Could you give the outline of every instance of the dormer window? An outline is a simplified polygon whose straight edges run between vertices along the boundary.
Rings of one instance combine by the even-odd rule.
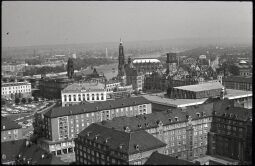
[[[175,117],[175,121],[178,121],[178,117]]]
[[[200,113],[196,113],[197,117],[200,117]]]
[[[206,115],[205,111],[204,113],[203,111],[203,117],[207,116]]]
[[[92,132],[90,130],[88,133],[87,131],[87,136],[89,136]]]
[[[170,118],[168,119],[171,124],[172,120],[172,119]]]
[[[105,139],[105,143],[108,143],[110,138],[109,137]]]
[[[95,140],[98,140],[99,136],[99,134],[98,134],[95,136]]]
[[[141,124],[138,124],[138,127],[141,128],[142,127]]]
[[[135,149],[139,151],[139,145],[135,145]]]

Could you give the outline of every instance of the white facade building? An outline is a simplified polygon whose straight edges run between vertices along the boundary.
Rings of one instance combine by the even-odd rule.
[[[97,82],[87,82],[83,83],[75,83],[68,86],[64,89],[61,91],[62,107],[81,103],[82,101],[93,102],[102,101],[106,101],[106,89],[104,84]]]
[[[15,95],[20,98],[25,97],[30,97],[31,95],[31,83],[27,82],[13,82],[9,83],[2,83],[1,89],[2,93],[1,91],[1,97],[8,99],[14,99],[15,97]]]

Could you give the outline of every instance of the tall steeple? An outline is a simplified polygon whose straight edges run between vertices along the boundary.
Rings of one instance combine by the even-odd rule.
[[[122,40],[120,38],[119,51],[119,55],[118,60],[119,58],[118,72],[118,76],[123,76],[124,74],[124,68],[125,62],[124,53],[124,49]]]

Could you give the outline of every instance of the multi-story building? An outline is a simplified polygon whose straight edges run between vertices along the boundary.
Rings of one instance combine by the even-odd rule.
[[[116,99],[130,97],[132,92],[133,92],[133,87],[132,85],[128,85],[126,86],[119,86],[115,88],[113,92],[109,92],[107,93],[107,97],[109,97],[109,99]]]
[[[224,86],[218,82],[208,82],[210,83],[205,83],[193,85],[183,86],[169,88],[167,91],[169,97],[172,98],[191,99],[207,98],[212,97],[220,96],[221,93]]]
[[[242,161],[251,161],[252,159],[252,110],[250,109],[231,107],[226,107],[225,109],[217,110],[213,111],[213,117],[212,126],[210,131],[208,135],[209,154],[213,155],[217,155],[224,156]]]
[[[242,90],[252,91],[252,77],[250,76],[227,76],[229,77],[224,77],[222,80],[223,85],[227,88],[229,89],[233,89]]]
[[[242,59],[239,63],[235,63],[235,65],[238,69],[240,77],[241,76],[248,76],[252,75],[252,69],[251,65],[250,65],[246,62],[243,60]]]
[[[130,97],[130,98],[114,100],[110,101],[106,101],[76,105],[65,107],[61,107],[53,108],[44,114],[42,118],[42,124],[38,123],[41,129],[43,138],[39,141],[42,147],[46,150],[56,155],[64,156],[69,154],[70,160],[74,160],[73,152],[74,144],[73,140],[77,135],[77,134],[91,124],[91,123],[100,122],[104,120],[109,120],[115,117],[124,116],[135,116],[141,114],[149,114],[152,112],[151,108],[151,104],[148,100],[143,97]]]
[[[106,89],[104,84],[103,83],[95,82],[83,82],[79,83],[74,83],[70,85],[69,85],[61,91],[62,107],[81,103],[83,101],[91,102],[106,101]]]
[[[5,98],[12,99],[16,98],[14,97],[19,97],[19,98],[23,97],[26,98],[31,96],[31,83],[27,82],[11,82],[9,83],[2,83],[1,88],[2,89],[1,92],[1,96]]]
[[[127,164],[136,165],[141,165],[145,163],[150,156],[154,151],[158,151],[160,153],[164,153],[166,144],[157,139],[148,133],[144,131],[140,131],[130,132],[120,131],[110,128],[105,127],[97,124],[91,124],[91,125],[78,134],[78,138],[75,139],[75,148],[76,164],[85,164],[117,165],[129,165]]]
[[[106,88],[107,94],[109,92],[113,92],[113,90],[117,88],[119,86],[121,86],[121,82],[118,80],[110,80],[105,83],[106,84]]]
[[[225,146],[226,143],[220,143],[222,139],[227,138],[223,135],[233,134],[240,138],[242,134],[243,139],[238,141],[235,137],[229,138],[233,140],[233,144],[228,144],[228,149],[226,146],[226,151],[232,146],[239,145],[239,152],[237,150],[232,158],[236,159],[237,153],[243,156],[238,158],[240,160],[245,158],[244,156],[251,155],[251,147],[247,147],[252,139],[251,138],[251,123],[247,124],[238,120],[238,117],[246,119],[251,116],[251,110],[235,107],[233,101],[227,100],[220,100],[218,101],[211,102],[195,107],[177,109],[170,109],[166,111],[154,112],[151,114],[141,115],[134,117],[117,117],[109,121],[98,122],[100,125],[122,131],[137,131],[144,130],[151,134],[163,142],[167,143],[166,150],[166,154],[180,159],[191,160],[189,161],[208,155],[208,154],[213,155],[214,154],[225,155],[225,149],[223,154],[221,147]],[[225,115],[226,112],[233,112],[231,116],[237,118],[231,127],[224,126],[216,121],[215,111]],[[227,130],[228,127],[232,134],[225,131],[220,132],[213,127],[211,128],[212,125],[221,126],[222,130]],[[232,157],[229,149],[227,157]],[[225,138],[217,138],[217,133],[220,136]],[[228,123],[230,121],[224,120],[222,122]],[[246,157],[246,161],[251,159]],[[242,131],[239,135],[238,131]]]
[[[2,117],[1,115],[1,142],[11,141],[15,140],[19,140],[23,138],[23,131],[22,126],[21,126],[16,123],[5,117]]]
[[[61,91],[70,84],[71,84],[75,81],[73,79],[69,79],[65,77],[57,77],[55,78],[43,78],[40,80],[39,87],[41,96],[45,98],[52,99],[61,99]]]

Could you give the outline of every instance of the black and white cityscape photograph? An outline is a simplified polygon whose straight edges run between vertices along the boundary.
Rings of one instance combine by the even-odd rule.
[[[252,42],[253,18],[253,3],[249,1],[36,1],[2,1],[1,12],[2,45],[1,50],[1,164],[8,165],[252,165],[252,82],[253,60]]]

